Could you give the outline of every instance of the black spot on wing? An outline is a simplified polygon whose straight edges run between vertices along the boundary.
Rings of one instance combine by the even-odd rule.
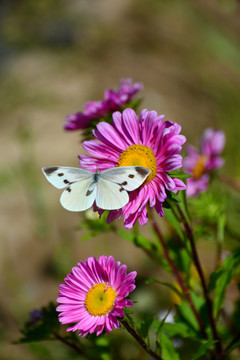
[[[69,184],[69,181],[67,179],[63,179],[65,180],[63,181],[65,184]]]
[[[127,181],[124,181],[124,182],[119,185],[126,186],[127,185]]]
[[[121,186],[119,189],[120,192],[124,191],[124,190]]]
[[[59,167],[46,167],[45,169],[44,167],[44,172],[48,175],[49,175],[58,170]]]
[[[134,174],[131,174],[127,176],[130,178],[134,178]]]
[[[72,190],[69,186],[68,188],[65,189],[70,193]]]
[[[64,173],[58,173],[59,178],[60,177],[64,176]]]
[[[87,190],[86,195],[87,196],[91,195],[94,189],[90,190]]]
[[[149,169],[141,167],[135,167],[135,169],[139,175],[143,177],[143,178],[147,176],[145,175],[148,175],[149,171]]]

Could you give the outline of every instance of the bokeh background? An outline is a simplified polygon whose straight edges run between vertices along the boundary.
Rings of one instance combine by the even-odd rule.
[[[121,77],[129,77],[144,84],[142,109],[156,110],[161,114],[166,114],[167,119],[180,123],[188,141],[196,145],[205,127],[221,128],[225,131],[227,139],[225,154],[226,163],[222,172],[229,177],[240,178],[239,149],[240,117],[240,3],[236,0],[199,0],[195,1],[135,0],[1,0],[0,5],[0,106],[1,122],[0,145],[1,149],[0,168],[1,217],[0,222],[0,313],[1,359],[56,359],[56,353],[59,360],[68,358],[60,344],[55,350],[53,344],[23,346],[10,343],[20,337],[19,328],[27,318],[29,311],[56,299],[59,284],[75,264],[89,256],[110,255],[127,264],[130,270],[135,269],[145,277],[155,271],[154,266],[138,249],[118,238],[110,231],[107,236],[102,234],[83,242],[86,231],[79,226],[79,214],[67,212],[59,205],[60,192],[53,189],[42,175],[41,167],[51,165],[78,166],[77,155],[82,152],[79,132],[67,133],[63,131],[64,116],[82,110],[85,101],[102,99],[105,88],[113,88],[117,86]],[[154,306],[158,308],[166,295],[158,294],[159,305],[142,289],[139,296],[144,306]],[[199,247],[204,249],[202,259],[206,267],[211,267],[211,244],[204,243]],[[142,231],[150,231],[147,227]]]

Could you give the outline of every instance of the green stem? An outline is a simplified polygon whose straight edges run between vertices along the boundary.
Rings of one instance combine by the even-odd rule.
[[[224,359],[222,346],[220,338],[217,332],[215,320],[213,316],[212,306],[212,302],[208,294],[207,285],[199,258],[196,248],[193,232],[192,228],[185,216],[179,204],[176,204],[177,208],[182,220],[185,230],[188,239],[189,239],[192,251],[193,260],[199,275],[202,285],[204,296],[206,301],[206,305],[211,328],[214,340],[216,340],[215,347],[218,358],[219,359]]]
[[[121,323],[132,337],[137,341],[144,350],[146,352],[154,359],[157,360],[163,360],[161,356],[158,355],[149,348],[145,342],[137,333],[129,324],[127,321],[119,319]]]

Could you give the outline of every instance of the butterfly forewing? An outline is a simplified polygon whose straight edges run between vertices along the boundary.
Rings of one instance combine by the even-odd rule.
[[[147,168],[138,166],[128,166],[124,167],[117,167],[105,170],[101,173],[101,177],[102,179],[106,179],[110,181],[118,184],[123,188],[128,191],[132,191],[138,188],[145,180],[150,173],[152,171]]]
[[[96,203],[97,206],[102,209],[109,210],[114,210],[119,209],[126,205],[128,203],[129,199],[128,193],[118,184],[114,182],[110,181],[106,179],[100,178],[100,179],[97,184]]]
[[[64,167],[57,166],[53,167],[46,167],[42,168],[42,170],[45,176],[50,183],[57,188],[60,189],[67,187],[70,184],[74,183],[80,180],[87,179],[87,178],[91,179],[93,175],[90,171],[78,168],[68,167]]]
[[[61,203],[64,208],[70,211],[82,211],[86,210],[92,206],[96,197],[97,189],[96,185],[91,188],[91,191],[88,190],[90,185],[92,182],[92,178],[88,178],[74,183],[68,186],[62,194],[60,200]]]

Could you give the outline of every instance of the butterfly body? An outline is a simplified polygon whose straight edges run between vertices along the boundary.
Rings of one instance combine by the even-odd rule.
[[[64,208],[70,211],[83,211],[91,207],[95,200],[97,206],[102,209],[111,210],[120,209],[128,203],[129,199],[128,191],[132,191],[140,187],[151,171],[144,167],[136,166],[116,167],[102,171],[102,172],[97,171],[93,173],[88,170],[77,168],[56,166],[54,167],[46,167],[42,169],[43,172],[48,181],[58,189],[66,188],[62,194],[60,200],[61,203]]]

